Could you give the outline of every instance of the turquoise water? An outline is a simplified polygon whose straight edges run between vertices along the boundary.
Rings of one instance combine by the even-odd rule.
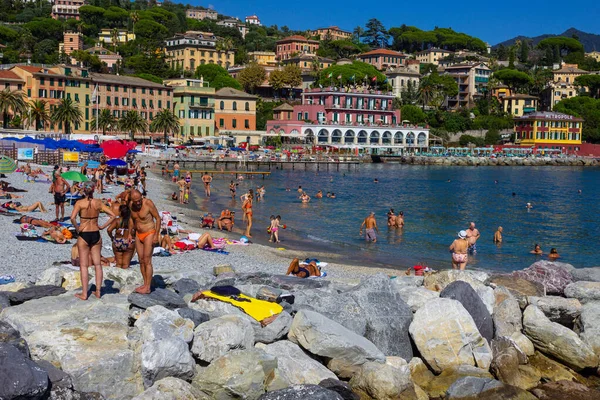
[[[253,231],[255,238],[262,242],[268,239],[265,232],[269,215],[280,214],[288,229],[281,231],[282,246],[306,249],[308,257],[311,249],[343,254],[353,264],[380,266],[385,265],[401,269],[421,262],[435,268],[450,268],[448,247],[461,229],[466,229],[470,221],[474,221],[481,233],[477,255],[470,257],[469,267],[499,270],[514,270],[526,267],[540,258],[529,253],[535,243],[539,243],[546,254],[555,246],[561,256],[561,260],[577,267],[599,266],[600,210],[600,168],[544,167],[469,167],[407,166],[395,164],[368,164],[349,171],[277,170],[267,179],[243,180],[238,189],[238,196],[248,189],[264,183],[267,191],[265,201],[255,204],[254,213],[256,220]],[[241,218],[241,202],[230,202],[228,186],[230,175],[213,180],[214,191],[209,203],[197,183],[196,190],[202,199],[199,206],[216,213],[224,206],[232,207]],[[380,232],[378,243],[367,243],[359,235],[360,224],[370,211],[375,212]],[[406,225],[402,230],[388,229],[386,214],[390,207],[404,212]],[[300,184],[313,199],[308,205],[299,203],[297,190]],[[493,244],[492,237],[498,225],[504,227],[504,242],[500,245]],[[337,199],[315,199],[318,189],[336,193]],[[526,209],[526,202],[532,202],[533,209]]]

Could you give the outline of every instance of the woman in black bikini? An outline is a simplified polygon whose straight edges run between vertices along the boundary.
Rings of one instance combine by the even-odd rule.
[[[71,217],[71,222],[77,229],[79,236],[77,240],[77,244],[80,262],[80,270],[82,286],[82,292],[74,295],[83,300],[87,300],[88,296],[88,283],[89,279],[88,270],[90,254],[95,270],[96,290],[94,293],[99,299],[101,295],[101,287],[103,280],[103,273],[101,263],[101,253],[102,243],[100,230],[105,228],[113,222],[115,214],[98,199],[92,198],[95,190],[94,186],[86,186],[84,190],[85,198],[80,200],[75,204]],[[110,220],[101,226],[98,225],[98,218],[101,210],[110,216]],[[80,224],[76,223],[77,215],[80,219]]]
[[[112,246],[116,261],[116,267],[124,269],[128,269],[135,252],[135,246],[133,228],[133,222],[131,219],[131,212],[128,205],[124,204],[119,206],[119,214],[107,229],[107,232],[112,242]]]

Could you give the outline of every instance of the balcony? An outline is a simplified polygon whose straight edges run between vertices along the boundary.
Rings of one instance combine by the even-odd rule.
[[[209,103],[197,102],[190,102],[189,104],[189,108],[202,109],[214,109],[214,102],[213,104]]]

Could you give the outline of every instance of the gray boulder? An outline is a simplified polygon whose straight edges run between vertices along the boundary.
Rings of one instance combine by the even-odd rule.
[[[544,353],[556,358],[577,371],[590,367],[597,367],[599,361],[592,348],[581,340],[576,333],[565,327],[557,323],[551,322],[537,306],[529,305],[523,315],[524,334],[531,340],[537,349]]]
[[[473,319],[480,333],[488,342],[492,340],[494,336],[494,330],[492,318],[483,302],[481,300],[479,296],[469,284],[463,281],[456,281],[449,284],[440,294],[440,298],[447,298],[456,300],[461,303]]]
[[[142,374],[144,381],[144,386],[147,388],[151,386],[158,380],[168,377],[173,377],[191,381],[195,373],[195,362],[189,351],[188,344],[179,338],[172,337],[158,340],[145,342],[142,346],[141,356],[142,364]]]
[[[0,399],[42,399],[48,390],[49,381],[47,372],[32,361],[24,356],[17,348],[9,344],[4,343],[0,343]]]
[[[266,343],[266,344],[274,342],[285,337],[289,331],[294,318],[286,311],[282,311],[270,324],[264,326],[252,319],[250,321],[254,330],[255,342]]]
[[[590,301],[600,301],[600,282],[595,282],[579,281],[570,284],[565,288],[564,293],[566,297],[578,299],[582,304],[586,303]]]
[[[140,271],[132,268],[126,269],[118,268],[112,267],[114,268],[104,268],[104,280],[111,280],[115,282],[117,286],[122,288],[126,286],[138,286],[144,283]]]
[[[53,267],[43,271],[39,278],[36,281],[36,285],[49,285],[58,287],[62,286],[63,278],[63,272],[59,268]]]
[[[277,368],[275,372],[275,377],[272,383],[269,387],[269,391],[280,389],[290,386],[308,384],[318,384],[325,379],[338,379],[333,373],[320,363],[307,355],[298,345],[286,340],[283,340],[258,347],[267,353],[277,358]]]
[[[49,362],[45,360],[37,360],[37,365],[44,370],[45,370],[48,375],[51,385],[52,389],[59,387],[70,389],[74,388],[73,387],[71,376],[59,369]]]
[[[424,286],[431,290],[439,291],[443,290],[446,286],[455,281],[460,280],[474,285],[478,283],[486,283],[490,276],[486,273],[481,271],[465,270],[455,270],[443,270],[424,277]]]
[[[594,267],[590,268],[577,268],[571,271],[573,278],[573,282],[582,281],[600,282],[600,267]]]
[[[179,315],[183,318],[191,320],[194,324],[194,328],[201,324],[210,320],[210,318],[208,314],[189,308],[181,308],[176,310]]]
[[[529,304],[537,306],[552,322],[556,322],[569,328],[573,327],[576,319],[578,318],[582,310],[582,306],[579,300],[566,298],[557,296],[535,297],[532,296],[528,298]]]
[[[500,302],[495,306],[493,318],[495,329],[495,338],[509,338],[515,345],[517,349],[529,356],[534,355],[534,348],[533,344],[522,332],[522,313],[518,302],[509,292],[507,296],[496,296]],[[497,288],[494,292],[500,292]]]
[[[215,360],[207,368],[199,368],[192,382],[193,386],[212,399],[242,399],[255,400],[265,393],[273,378],[277,363],[276,358],[259,349],[251,349],[249,350],[234,350]]]
[[[309,399],[312,400],[344,400],[339,394],[334,391],[329,390],[323,387],[315,385],[297,385],[294,386],[266,393],[260,396],[258,400],[305,400]]]
[[[171,287],[179,294],[183,296],[186,294],[194,294],[200,290],[201,288],[200,284],[196,281],[192,279],[187,278],[183,278],[175,282]]]
[[[21,336],[19,332],[6,322],[0,320],[0,344],[9,344],[14,346],[20,351],[21,351],[26,358],[30,358],[30,353],[28,345],[26,341]]]
[[[490,369],[499,380],[505,383],[527,390],[537,386],[542,376],[527,364],[528,360],[527,355],[520,351],[512,340],[503,337],[498,339],[493,340],[491,346],[494,357]]]
[[[167,377],[157,381],[149,388],[142,393],[132,399],[133,400],[208,400],[208,397],[194,387],[189,383],[180,379],[171,377]]]
[[[461,303],[456,300],[444,298],[439,298],[431,301],[416,312],[409,328],[410,334],[421,355],[435,372],[440,372],[444,369],[460,365],[474,365],[484,369],[488,369],[492,360],[491,350],[487,341],[481,335],[473,319]]]
[[[352,391],[352,389],[348,383],[341,381],[337,379],[328,378],[321,381],[318,385],[335,392],[339,394],[343,400],[360,400],[360,397]]]
[[[144,309],[157,305],[163,306],[168,309],[186,308],[187,304],[182,297],[170,290],[159,288],[157,288],[149,294],[144,295],[136,293],[130,294],[127,299],[130,303],[137,307]]]
[[[579,323],[581,329],[580,338],[593,349],[596,354],[600,357],[600,302],[596,301],[594,302],[590,302],[583,305]]]
[[[413,312],[415,312],[421,307],[426,304],[430,300],[439,297],[440,293],[435,291],[429,290],[423,287],[418,287],[411,285],[397,285],[398,286],[396,289],[400,295],[402,299],[406,302]]]
[[[541,283],[530,281],[526,279],[517,277],[510,275],[495,275],[490,278],[490,283],[497,286],[501,286],[507,289],[516,299],[519,303],[521,309],[525,309],[528,304],[526,299],[530,296],[542,297],[546,295],[545,287]]]
[[[57,296],[66,292],[64,288],[56,286],[50,285],[41,285],[21,289],[16,292],[11,292],[7,294],[12,305],[17,305],[31,300],[38,299],[51,296]]]
[[[385,355],[370,341],[322,315],[312,311],[302,310],[297,313],[294,319],[288,335],[289,340],[299,345],[313,354],[330,359],[329,369],[339,376],[347,376],[358,369],[361,365],[368,361],[385,362]]]
[[[9,297],[7,292],[1,292],[0,290],[0,312],[4,309],[9,307],[11,306]]]
[[[231,350],[238,349],[244,350],[253,348],[254,344],[254,331],[249,321],[241,316],[230,315],[214,319],[202,324],[195,328],[194,333],[194,339],[191,351],[198,359],[209,363],[225,354]]]
[[[142,332],[142,338],[144,342],[161,340],[173,337],[177,337],[187,343],[191,342],[194,336],[194,325],[192,321],[181,317],[176,311],[170,310],[158,305],[147,308],[140,316],[134,324]]]
[[[352,378],[349,383],[353,390],[362,398],[366,398],[378,400],[399,399],[407,389],[413,389],[410,371],[408,365],[398,368],[393,367],[387,364],[383,364],[371,362],[367,362],[361,366],[359,370]]]
[[[446,400],[467,400],[478,399],[501,400],[507,399],[516,400],[538,400],[535,396],[522,389],[512,386],[490,378],[485,378],[468,376],[460,378],[450,386],[446,394]]]

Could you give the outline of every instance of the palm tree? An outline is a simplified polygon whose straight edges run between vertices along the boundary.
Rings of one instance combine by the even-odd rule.
[[[63,133],[70,134],[71,128],[71,124],[80,124],[83,119],[82,113],[77,103],[74,103],[71,98],[65,98],[61,99],[59,103],[54,109],[51,116],[51,122],[58,124],[63,124]]]
[[[33,100],[28,104],[28,108],[26,112],[26,121],[28,126],[35,125],[34,129],[37,131],[41,126],[42,130],[50,119],[50,115],[48,111],[47,104],[46,100]]]
[[[136,133],[141,132],[143,134],[147,131],[148,127],[147,121],[143,118],[141,116],[137,111],[133,110],[129,110],[124,114],[118,122],[119,129],[122,131],[126,131],[130,133],[131,140],[134,140]]]
[[[23,113],[26,109],[26,104],[24,99],[24,95],[22,91],[11,91],[10,88],[7,88],[0,92],[0,111],[3,116],[3,128],[7,129],[8,125],[9,114],[12,112],[12,114],[18,114]]]
[[[98,113],[97,117],[93,118],[91,122],[91,126],[97,129],[99,128],[102,129],[102,134],[105,135],[107,130],[112,130],[117,127],[117,121],[109,109],[103,109]]]
[[[220,39],[216,43],[215,48],[217,51],[221,51],[226,52],[231,50],[234,46],[233,40],[229,37],[228,37]]]
[[[132,31],[136,32],[135,31],[135,25],[139,20],[140,19],[139,14],[137,11],[132,11],[130,14],[130,18],[132,22]]]
[[[165,145],[168,145],[168,138],[169,134],[174,134],[180,131],[180,122],[176,115],[171,110],[167,109],[163,109],[162,111],[158,112],[150,125],[150,131],[155,132],[164,132],[164,137]]]
[[[361,39],[364,34],[364,29],[360,26],[358,26],[354,29],[353,34],[355,35],[357,43],[361,43]]]
[[[113,28],[111,31],[111,38],[113,45],[113,49],[116,54],[116,48],[119,37],[119,29],[117,28]]]

